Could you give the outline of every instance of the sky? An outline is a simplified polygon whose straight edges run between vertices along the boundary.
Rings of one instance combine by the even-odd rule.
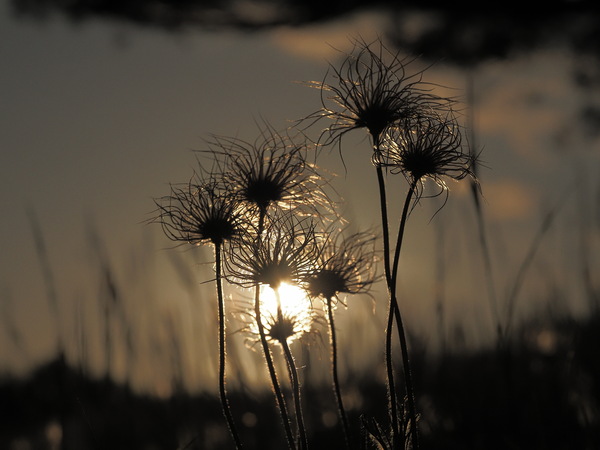
[[[85,363],[97,375],[107,369],[106,347],[111,347],[111,371],[118,379],[132,378],[137,387],[161,394],[168,393],[173,373],[148,367],[179,367],[184,384],[201,389],[216,384],[214,305],[198,300],[213,295],[205,280],[210,279],[211,257],[209,249],[174,248],[158,227],[145,224],[154,211],[154,199],[168,194],[170,182],[186,182],[197,164],[194,154],[212,133],[254,140],[257,120],[266,120],[280,129],[320,107],[319,93],[301,83],[324,78],[329,62],[335,63],[352,36],[377,36],[386,18],[375,11],[320,25],[252,33],[196,30],[175,34],[98,20],[74,25],[57,16],[41,23],[15,20],[5,2],[0,9],[0,149],[0,204],[4,213],[0,225],[0,297],[3,321],[0,330],[0,373],[21,375],[52,356],[59,340],[64,342],[70,361]],[[572,83],[573,70],[593,67],[557,46],[503,60],[484,63],[471,74],[438,61],[426,72],[429,79],[464,95],[469,78],[474,82],[475,141],[482,151],[480,176],[497,299],[500,310],[548,212],[559,208],[537,251],[518,299],[519,311],[541,311],[556,308],[582,315],[586,309],[581,263],[584,257],[598,274],[600,237],[600,141],[579,120],[581,104],[600,102],[600,89],[583,90]],[[466,184],[453,184],[443,210],[439,199],[423,199],[410,217],[401,267],[400,290],[409,329],[433,347],[442,340],[476,346],[493,338],[491,301],[487,292],[473,206]],[[369,161],[368,141],[359,131],[344,142],[344,166],[336,152],[324,153],[318,163],[336,174],[335,185],[346,200],[347,216],[361,228],[377,226],[375,175]],[[353,353],[344,364],[359,367],[376,362],[381,353],[372,349],[383,337],[384,291],[380,287],[371,298],[348,299],[349,309],[339,309],[340,338]],[[107,275],[118,290],[119,304],[110,310],[110,338],[104,336]],[[391,180],[391,209],[398,213],[406,188],[401,179]],[[252,382],[261,382],[262,370],[247,363],[243,374]],[[236,335],[232,353],[247,354],[243,337]],[[44,237],[45,253],[36,252],[35,229]],[[343,331],[359,327],[368,338]]]

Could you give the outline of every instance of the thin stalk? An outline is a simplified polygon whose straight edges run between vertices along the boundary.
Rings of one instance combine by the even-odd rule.
[[[295,364],[292,353],[286,340],[281,343],[288,365],[288,368],[293,389],[295,406],[298,425],[299,433],[299,442],[301,450],[306,450],[308,446],[306,433],[301,406],[299,382]]]
[[[383,233],[384,259],[384,267],[387,286],[390,297],[390,301],[385,343],[386,367],[388,386],[388,391],[390,406],[390,416],[392,427],[392,440],[394,443],[398,433],[397,424],[398,424],[397,397],[393,370],[392,349],[393,316],[392,311],[397,308],[395,295],[394,293],[395,289],[392,282],[390,263],[390,250],[389,231],[385,182],[382,168],[377,165],[376,170],[377,174],[380,198],[380,207]]]
[[[255,286],[255,302],[254,307],[257,326],[263,351],[271,380],[272,385],[276,398],[278,407],[284,427],[289,448],[295,450],[296,446],[284,397],[280,387],[269,346],[262,321],[262,315],[260,307],[260,285]],[[258,238],[262,238],[264,219],[266,212],[262,210],[259,217]]]
[[[301,405],[301,394],[297,371],[294,359],[288,343],[285,339],[280,342],[287,362],[290,381],[292,386],[295,410],[299,436],[299,445],[301,450],[307,450],[308,444],[306,432]],[[278,308],[278,320],[283,320],[283,316],[280,304],[278,291],[276,289],[276,297],[279,305]]]
[[[507,311],[502,335],[506,337],[510,334],[510,329],[512,325],[517,297],[520,290],[525,279],[525,275],[535,256],[543,238],[550,228],[557,214],[562,202],[567,197],[565,196],[553,209],[547,212],[526,254],[524,259],[521,263],[507,300]]]
[[[413,448],[418,449],[419,445],[416,422],[416,412],[414,396],[414,389],[410,367],[406,335],[397,299],[396,293],[399,259],[409,208],[418,180],[412,183],[406,196],[401,218],[392,267],[390,269],[390,247],[385,182],[382,168],[378,166],[377,173],[380,196],[382,221],[384,240],[384,257],[386,276],[390,298],[386,336],[386,356],[389,391],[393,434],[392,438],[394,449],[397,445],[398,427],[397,397],[393,375],[392,352],[392,335],[394,317],[397,325],[402,357],[411,426],[410,428],[412,437]]]
[[[332,297],[326,298],[327,306],[328,320],[330,331],[330,338],[332,357],[332,372],[333,386],[339,414],[343,427],[346,446],[349,450],[350,446],[350,429],[345,409],[343,404],[338,374],[337,351],[337,344],[332,301]]]
[[[65,355],[65,348],[63,334],[63,329],[56,286],[55,279],[50,262],[45,239],[42,230],[33,210],[28,210],[29,221],[32,228],[33,238],[45,283],[48,305],[54,317],[56,327],[57,339],[57,359],[58,363],[57,382],[60,401],[59,408],[59,419],[62,431],[62,436],[60,446],[61,450],[66,450],[67,446],[67,438],[70,433],[70,429],[67,425],[68,409],[67,407],[68,393],[67,369]]]
[[[393,265],[393,270],[391,279],[393,283],[397,282],[398,275],[399,261],[400,254],[402,246],[404,233],[408,216],[408,212],[410,208],[410,204],[415,191],[418,180],[415,180],[411,185],[407,193],[403,208],[396,245],[394,256]]]
[[[234,422],[226,391],[226,332],[223,291],[221,276],[221,255],[222,249],[220,243],[214,243],[216,266],[216,279],[218,302],[219,341],[219,386],[220,400],[230,433],[235,443],[236,449],[242,449],[242,444]]]
[[[474,178],[470,180],[470,185],[476,216],[480,246],[482,253],[488,296],[490,304],[490,311],[492,320],[496,328],[497,337],[500,345],[504,345],[505,337],[499,310],[491,258],[487,235],[485,226],[483,209],[481,203],[479,190]],[[468,123],[468,127],[470,131],[470,144],[469,148],[473,163],[472,167],[475,178],[477,178],[478,166],[475,151],[477,147],[476,138],[477,140],[475,117],[476,98],[475,97],[475,68],[471,67],[467,72],[467,97],[469,106]]]
[[[379,165],[376,167],[379,190],[381,216],[382,222],[384,261],[384,268],[387,286],[391,289],[390,246],[389,230],[387,206],[387,200],[383,170]]]
[[[503,346],[506,336],[504,333],[502,322],[499,311],[494,280],[493,276],[492,263],[484,221],[483,212],[479,198],[479,194],[475,184],[471,179],[471,191],[474,202],[480,248],[481,248],[484,267],[484,271],[490,304],[490,310],[494,323],[499,344]]]
[[[407,218],[411,203],[417,184],[419,180],[414,180],[411,185],[407,194],[403,208],[395,250],[393,264],[393,270],[391,278],[392,286],[392,299],[390,303],[393,307],[393,312],[395,316],[400,342],[405,379],[405,383],[409,413],[411,423],[410,430],[412,438],[412,449],[419,449],[419,443],[416,416],[416,411],[414,394],[414,390],[408,352],[408,347],[403,322],[397,300],[396,295],[396,289],[398,274],[399,260]],[[390,309],[390,317],[392,312]]]

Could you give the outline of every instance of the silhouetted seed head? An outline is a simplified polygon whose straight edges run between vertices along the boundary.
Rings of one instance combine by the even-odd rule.
[[[206,243],[221,244],[225,241],[234,239],[239,233],[242,223],[239,204],[224,191],[221,184],[212,180],[207,182],[189,183],[181,187],[171,186],[171,194],[156,201],[159,214],[155,220],[161,224],[165,233],[169,239],[194,244]]]
[[[296,318],[292,316],[287,316],[282,315],[273,317],[269,320],[266,323],[267,334],[271,339],[282,343],[293,337],[296,334],[295,329]]]
[[[345,290],[347,285],[345,275],[339,271],[324,268],[319,270],[309,279],[307,284],[309,293],[313,297],[317,297],[321,296],[325,298],[333,298],[336,294]]]
[[[410,72],[409,67],[414,60],[404,58],[386,48],[381,41],[370,43],[357,41],[354,49],[338,68],[331,66],[331,72],[335,82],[316,82],[309,83],[312,87],[319,88],[322,93],[322,108],[305,119],[314,122],[322,118],[332,119],[333,123],[323,133],[328,137],[325,144],[339,141],[345,133],[354,129],[365,128],[373,138],[373,145],[378,148],[383,133],[397,122],[406,118],[420,116],[423,112],[443,107],[448,101],[432,94],[422,79],[423,71]]]
[[[259,235],[258,230],[251,228],[245,230],[240,239],[231,249],[230,255],[226,262],[229,276],[232,277],[231,281],[243,287],[266,285],[276,289],[283,283],[297,284],[303,282],[313,269],[317,261],[319,250],[313,222],[307,218],[300,219],[288,212],[268,216],[263,233]]]
[[[440,188],[447,189],[444,177],[460,180],[468,176],[474,176],[472,170],[473,158],[463,146],[460,126],[450,114],[444,117],[424,117],[403,121],[398,127],[389,130],[384,140],[381,151],[373,155],[374,164],[388,168],[391,173],[402,173],[411,184],[427,178],[433,179]]]
[[[376,279],[374,268],[375,261],[374,244],[375,239],[371,234],[360,232],[346,236],[341,233],[336,233],[332,236],[328,236],[321,253],[318,265],[306,284],[308,293],[312,298],[320,297],[331,299],[341,293],[350,294],[366,293]]]
[[[260,129],[260,135],[256,141],[250,142],[235,138],[215,136],[208,152],[232,188],[240,202],[251,212],[265,212],[275,206],[286,208],[294,207],[303,212],[319,210],[322,215],[331,209],[329,200],[322,187],[328,182],[320,176],[315,166],[307,162],[307,143],[295,144],[290,136],[280,134],[266,125]]]
[[[266,334],[270,339],[280,343],[289,342],[293,340],[298,339],[304,335],[311,332],[313,323],[316,319],[315,312],[311,304],[304,291],[296,286],[284,284],[276,291],[270,291],[274,296],[265,296],[269,291],[268,289],[263,291],[261,311]]]
[[[322,313],[314,308],[304,289],[296,285],[283,283],[275,290],[263,284],[260,288],[260,309],[262,322],[267,338],[276,343],[290,342],[308,334],[312,334],[317,331],[312,327],[314,323],[322,320]],[[254,343],[259,334],[252,306],[249,304],[245,305],[240,304],[237,314],[240,321],[245,324],[244,330],[249,334],[250,342]]]

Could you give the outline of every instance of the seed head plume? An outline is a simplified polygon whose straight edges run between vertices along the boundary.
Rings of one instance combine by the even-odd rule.
[[[256,227],[249,227],[241,236],[237,244],[232,247],[227,263],[228,276],[232,282],[243,287],[251,287],[261,285],[267,285],[276,289],[283,283],[303,284],[314,269],[320,250],[314,223],[308,218],[300,218],[287,211],[269,217],[263,232],[259,236]]]
[[[377,279],[374,268],[376,259],[374,249],[375,237],[369,232],[358,232],[348,235],[341,232],[334,233],[326,233],[318,264],[307,283],[307,291],[311,297],[333,298],[340,294],[351,294],[368,293],[370,287]]]
[[[332,214],[332,201],[323,188],[330,182],[322,176],[315,165],[308,161],[310,146],[304,138],[301,142],[297,137],[277,132],[272,126],[265,124],[258,127],[259,131],[257,139],[252,142],[230,137],[216,136],[208,143],[208,150],[199,152],[209,157],[230,185],[237,201],[244,205],[250,216],[265,215],[275,207],[284,208],[296,208],[297,214],[325,215]]]
[[[167,237],[172,240],[183,243],[198,244],[210,243],[221,244],[238,236],[243,225],[240,204],[232,196],[226,185],[215,179],[203,180],[196,177],[185,185],[171,185],[171,194],[155,201],[159,214],[152,220],[160,223]]]
[[[385,168],[392,174],[399,173],[403,174],[411,186],[415,185],[417,191],[417,199],[422,192],[422,182],[428,178],[434,181],[443,192],[447,190],[446,179],[460,180],[469,176],[475,179],[473,168],[474,160],[463,141],[461,128],[456,119],[450,112],[443,116],[436,115],[407,119],[388,131],[379,150],[373,154],[372,160],[375,165]]]
[[[339,67],[331,66],[328,72],[333,80],[328,82],[328,76],[321,82],[309,82],[310,86],[320,89],[322,108],[303,119],[312,124],[322,119],[330,119],[333,123],[322,132],[323,145],[328,145],[335,142],[339,144],[343,135],[352,130],[365,128],[373,139],[374,148],[378,146],[381,138],[387,129],[404,119],[421,115],[440,108],[448,101],[435,95],[430,91],[432,86],[423,81],[423,69],[412,70],[411,65],[415,61],[389,49],[379,39],[371,43],[356,39],[353,51],[349,53]]]

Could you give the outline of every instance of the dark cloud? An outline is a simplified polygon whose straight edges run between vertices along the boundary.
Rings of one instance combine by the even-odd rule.
[[[375,8],[385,11],[392,20],[387,30],[381,30],[397,45],[423,57],[462,66],[471,66],[489,59],[505,58],[517,52],[531,51],[550,44],[566,45],[578,53],[588,53],[600,57],[600,15],[594,2],[589,0],[551,0],[543,3],[543,8],[533,1],[532,8],[526,8],[523,1],[507,0],[494,6],[486,2],[480,5],[464,0],[452,3],[452,7],[440,0],[395,2],[390,0],[129,0],[11,0],[12,11],[16,17],[43,21],[55,14],[62,14],[77,23],[99,18],[177,32],[192,28],[259,30],[285,25],[299,26],[335,19],[356,11]],[[415,19],[418,15],[421,26],[415,30]]]
[[[420,13],[426,17],[426,25],[417,33],[406,33],[411,16],[398,14],[397,24],[390,33],[396,45],[412,49],[413,53],[463,66],[471,66],[489,59],[503,59],[520,52],[527,52],[551,45],[570,47],[574,52],[600,55],[600,15],[583,2],[546,2],[544,10],[536,9],[528,11],[516,2],[503,2],[503,10],[493,10],[464,12],[459,9],[447,10],[433,8],[411,11]]]

